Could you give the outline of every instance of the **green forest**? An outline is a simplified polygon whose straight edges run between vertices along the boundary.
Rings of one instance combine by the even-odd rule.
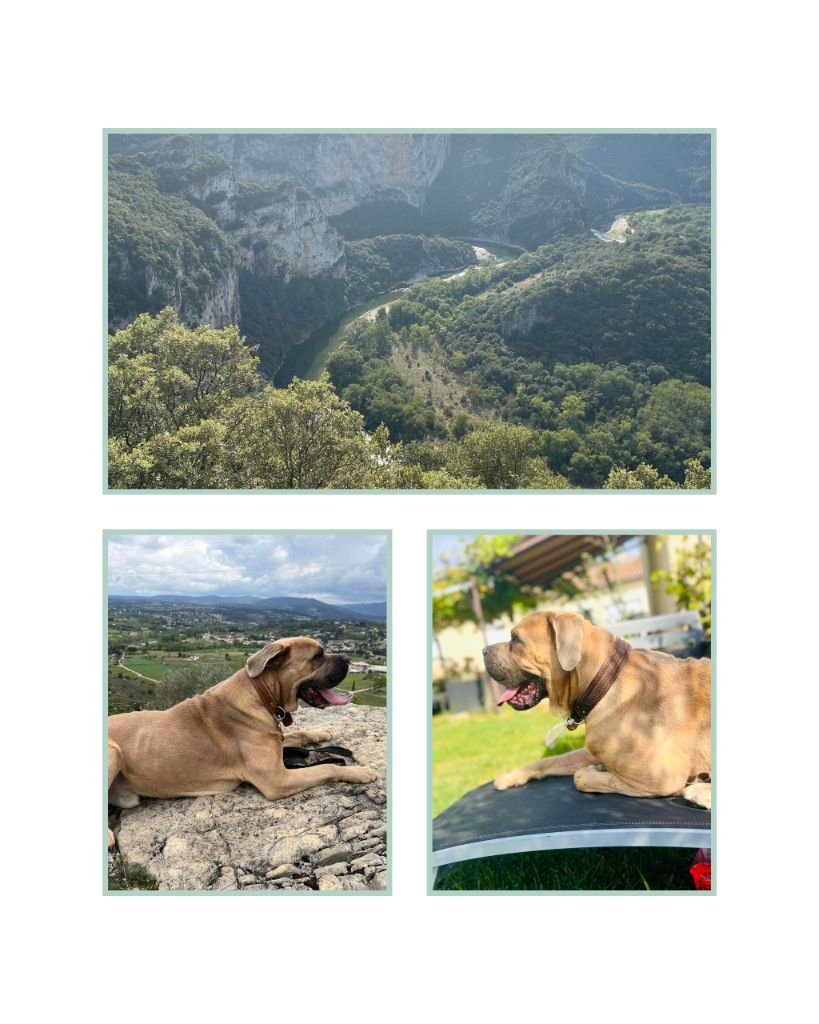
[[[158,138],[142,153],[124,137],[109,166],[109,487],[117,489],[372,489],[708,489],[711,485],[711,217],[706,146],[695,136],[459,136],[420,209],[395,201],[366,202],[339,217],[323,219],[320,192],[286,180],[262,184],[234,180],[230,153],[192,137]],[[272,382],[287,353],[319,331],[331,337],[333,323],[363,304],[332,346],[311,379]],[[303,250],[280,234],[292,224],[327,262],[314,274],[290,272]],[[226,326],[202,324],[202,308],[234,308],[242,314]],[[488,257],[474,246],[482,232],[507,240],[504,255]],[[268,168],[254,150],[255,168]]]

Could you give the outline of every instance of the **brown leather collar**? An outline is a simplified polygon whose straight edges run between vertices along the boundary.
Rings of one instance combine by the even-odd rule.
[[[566,723],[567,730],[574,730],[581,724],[606,694],[617,679],[632,648],[623,638],[617,637],[607,658],[582,694],[572,703],[570,716]]]
[[[257,693],[268,711],[277,723],[286,726],[291,726],[293,721],[291,713],[286,711],[282,706],[276,703],[270,690],[260,677],[254,677],[247,673]]]

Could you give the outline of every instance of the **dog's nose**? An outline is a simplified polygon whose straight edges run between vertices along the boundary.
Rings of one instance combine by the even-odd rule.
[[[345,664],[345,665],[349,665],[350,661],[350,659],[345,655],[338,655],[339,660]]]

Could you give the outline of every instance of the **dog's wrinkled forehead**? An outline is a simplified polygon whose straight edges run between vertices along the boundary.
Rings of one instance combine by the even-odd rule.
[[[570,671],[578,664],[582,654],[585,632],[585,624],[582,616],[574,612],[556,611],[558,612],[533,612],[523,618],[513,627],[511,647],[530,652],[536,651],[541,658],[556,655],[557,660],[563,670]]]
[[[311,637],[296,637],[284,638],[269,642],[261,650],[250,656],[246,665],[248,673],[253,677],[260,675],[267,667],[273,665],[281,667],[287,664],[294,664],[303,665],[307,663],[320,661],[323,656],[323,649],[320,643]]]
[[[521,651],[525,648],[534,648],[543,651],[552,644],[552,637],[548,617],[542,613],[530,613],[513,625],[510,634],[510,642]]]

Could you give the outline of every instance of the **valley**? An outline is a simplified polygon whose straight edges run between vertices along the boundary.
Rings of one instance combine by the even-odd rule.
[[[704,135],[501,135],[270,135],[110,136],[109,141],[109,322],[112,332],[109,393],[112,487],[313,487],[406,489],[668,487],[707,488],[710,477],[710,138]],[[274,424],[295,421],[313,430],[309,402],[332,395],[339,400],[335,457],[309,467]],[[268,439],[265,453],[243,431],[263,418]],[[242,404],[253,394],[268,396],[253,407]],[[501,473],[487,471],[497,458],[507,463]],[[526,456],[504,458],[511,445]]]
[[[384,707],[387,700],[387,659],[386,620],[377,609],[375,614],[333,606],[309,599],[244,599],[195,598],[183,595],[146,598],[110,596],[109,601],[108,640],[108,697],[110,714],[134,710],[164,709],[215,684],[242,668],[249,656],[274,637],[308,635],[320,641],[329,652],[343,653],[351,660],[351,670],[338,690],[357,694],[353,702]]]

